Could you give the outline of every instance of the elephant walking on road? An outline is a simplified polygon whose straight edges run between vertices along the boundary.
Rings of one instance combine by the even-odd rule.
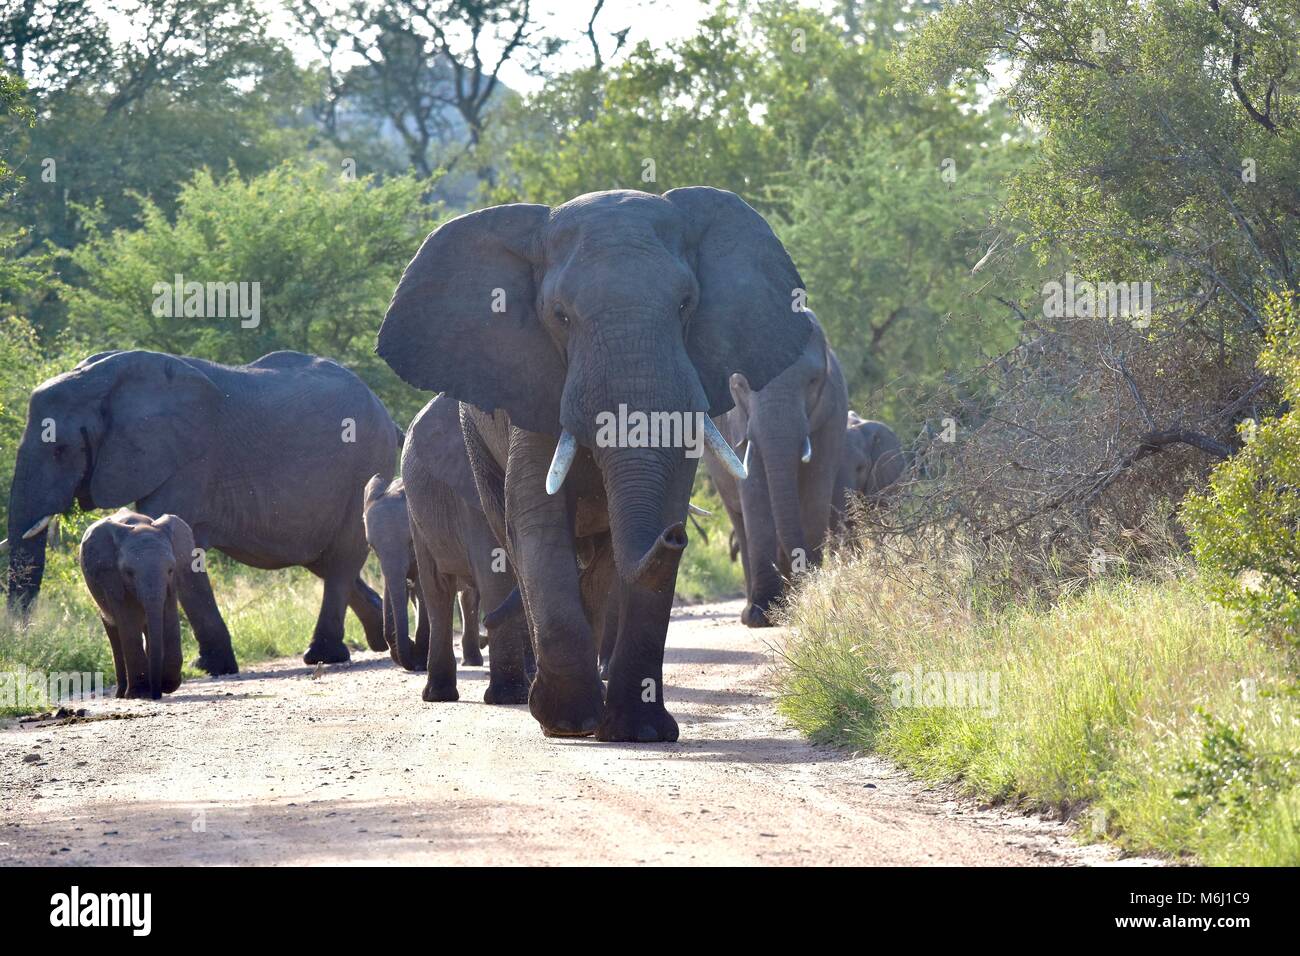
[[[741,620],[750,627],[769,626],[771,605],[783,595],[790,575],[819,566],[831,521],[845,431],[848,397],[840,366],[819,325],[812,316],[814,331],[798,359],[761,389],[754,389],[742,373],[731,375],[730,386],[736,405],[718,425],[732,447],[743,450],[748,475],[742,482],[730,473],[718,455],[711,452],[705,457],[711,475],[730,516],[745,575],[747,599]]]
[[[610,741],[676,741],[679,727],[664,705],[663,657],[692,484],[703,445],[726,446],[711,420],[732,407],[727,376],[740,370],[757,390],[798,358],[810,335],[810,321],[791,306],[804,288],[797,270],[766,222],[733,192],[690,186],[655,195],[626,189],[587,194],[560,205],[514,204],[483,209],[446,222],[430,235],[404,273],[379,333],[378,352],[407,383],[461,400],[464,436],[484,512],[519,576],[521,598],[537,653],[537,674],[528,697],[530,710],[548,736],[595,736]],[[611,592],[617,595],[618,629],[605,690],[600,679],[593,625]],[[676,434],[643,441],[633,429],[603,437],[611,418],[632,414],[676,426]]]
[[[347,661],[349,654],[343,642],[345,612],[350,606],[363,623],[369,647],[385,651],[379,597],[359,578],[367,553],[361,506],[365,483],[371,475],[393,476],[398,435],[386,410],[360,378],[334,362],[294,352],[273,352],[246,366],[230,367],[199,359],[135,350],[99,353],[38,387],[30,398],[26,428],[19,447],[9,504],[9,604],[25,610],[41,588],[48,521],[78,501],[83,508],[116,508],[133,502],[136,511],[154,517],[174,513],[190,525],[197,550],[216,548],[246,565],[267,569],[304,565],[324,581],[323,602],[304,661],[310,663]],[[201,648],[197,666],[216,675],[238,670],[227,628],[214,600],[203,562],[183,561],[176,591]]]
[[[166,514],[157,519],[123,509],[94,523],[85,532],[79,550],[79,561],[88,588],[98,608],[110,643],[116,676],[116,696],[159,699],[163,693],[173,693],[181,683],[181,638],[177,604],[177,578],[194,547],[190,526],[174,515]]]
[[[519,704],[527,701],[531,655],[526,621],[520,611],[509,612],[511,597],[517,586],[515,575],[483,512],[462,435],[459,404],[445,395],[429,402],[410,424],[402,454],[402,469],[421,594],[428,616],[427,681],[421,697],[427,702],[459,700],[452,634],[452,608],[457,592],[474,594],[472,609],[462,604],[463,627],[462,652],[465,664],[482,664],[477,632],[469,621],[477,623],[478,607],[503,613],[488,615],[489,681],[483,700],[490,704]],[[412,667],[414,652],[398,633],[398,654],[402,665]]]

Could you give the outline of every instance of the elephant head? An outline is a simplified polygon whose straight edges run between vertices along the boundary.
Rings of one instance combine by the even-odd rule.
[[[773,521],[779,553],[765,558],[778,561],[777,569],[787,576],[800,557],[815,563],[820,557],[827,517],[809,503],[820,494],[826,498],[822,510],[829,508],[831,484],[839,466],[842,426],[847,400],[840,370],[820,326],[812,316],[813,331],[801,353],[791,365],[761,388],[740,373],[731,376],[729,385],[737,406],[730,429],[733,438],[744,445],[745,464],[752,477],[741,484],[741,495],[746,501],[746,522]],[[812,513],[821,515],[814,528],[810,519]]]
[[[712,446],[741,466],[707,417],[724,414],[732,405],[727,378],[740,371],[758,388],[799,357],[811,333],[810,321],[791,305],[800,298],[802,282],[787,253],[760,215],[731,192],[705,187],[674,189],[660,196],[624,190],[587,194],[557,207],[521,203],[488,208],[451,220],[430,235],[404,273],[379,333],[378,352],[405,381],[422,389],[442,391],[487,411],[502,409],[524,430],[559,436],[547,491],[557,491],[579,445],[591,449],[604,480],[616,563],[623,580],[658,589],[671,579],[683,546],[689,480],[699,459],[677,448],[620,446],[598,440],[598,416],[627,411],[692,416]]]
[[[854,412],[849,411],[838,482],[842,494],[853,492],[872,500],[879,500],[900,478],[905,468],[905,459],[899,440],[893,430],[882,422],[863,419]],[[837,506],[843,511],[848,501],[842,501]]]
[[[9,606],[26,609],[38,594],[43,574],[47,527],[52,517],[67,510],[76,500],[85,508],[112,508],[141,500],[168,481],[189,462],[203,455],[204,441],[224,396],[208,377],[181,358],[147,351],[118,351],[93,355],[70,371],[42,383],[30,397],[26,427],[19,446],[9,501],[8,538],[11,553],[8,586]]]

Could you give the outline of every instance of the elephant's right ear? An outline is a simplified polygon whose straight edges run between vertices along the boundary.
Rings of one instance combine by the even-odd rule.
[[[378,336],[377,352],[405,382],[422,389],[443,392],[487,411],[504,409],[514,424],[531,431],[559,434],[560,401],[565,379],[565,363],[536,315],[536,273],[540,259],[540,234],[549,217],[550,207],[534,204],[513,204],[488,208],[453,219],[431,233],[407,267],[390,304]]]

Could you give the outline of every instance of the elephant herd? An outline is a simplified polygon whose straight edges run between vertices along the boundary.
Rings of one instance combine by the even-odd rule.
[[[790,576],[815,565],[851,491],[880,496],[902,473],[903,453],[889,428],[849,413],[843,376],[788,254],[762,217],[730,191],[690,186],[658,195],[622,190],[584,195],[557,207],[512,203],[452,219],[430,234],[403,274],[378,333],[377,352],[407,384],[436,394],[402,434],[375,395],[353,373],[327,359],[280,351],[239,367],[139,350],[100,352],[33,392],[9,500],[10,604],[26,610],[41,588],[48,520],[72,506],[124,509],[93,524],[82,540],[81,565],[113,649],[119,694],[157,697],[180,684],[179,603],[200,645],[197,666],[214,675],[237,672],[231,641],[208,582],[204,554],[213,548],[255,568],[306,567],[324,582],[321,608],[304,661],[344,662],[344,615],[349,606],[363,624],[367,644],[407,669],[427,668],[424,701],[457,700],[452,606],[460,598],[463,662],[481,664],[480,642],[489,649],[487,704],[526,703],[546,734],[623,741],[676,741],[679,726],[665,707],[662,680],[664,646],[696,469],[702,456],[735,527],[746,578],[745,623],[764,627]],[[633,429],[612,440],[601,419],[628,408],[678,426],[649,440]],[[360,577],[370,548],[384,574],[382,599]],[[407,611],[413,595],[418,616],[413,640]]]

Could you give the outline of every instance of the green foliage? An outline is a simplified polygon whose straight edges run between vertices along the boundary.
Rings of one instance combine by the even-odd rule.
[[[1217,599],[1240,614],[1249,625],[1295,642],[1300,641],[1300,549],[1300,423],[1300,306],[1293,295],[1275,297],[1265,309],[1267,345],[1260,355],[1260,368],[1280,382],[1285,405],[1278,416],[1261,422],[1248,421],[1240,428],[1246,445],[1214,470],[1207,491],[1188,495],[1182,510],[1197,561],[1215,576]]]
[[[1186,786],[1175,794],[1178,798],[1191,801],[1198,819],[1221,815],[1229,829],[1239,835],[1256,829],[1268,813],[1277,796],[1291,791],[1300,784],[1300,752],[1286,753],[1259,752],[1247,738],[1244,726],[1234,727],[1202,711],[1205,730],[1198,755],[1180,763],[1179,769],[1186,777]]]
[[[84,278],[66,293],[69,329],[95,342],[198,356],[238,364],[280,348],[328,356],[351,367],[372,386],[402,424],[422,405],[421,397],[402,383],[374,353],[374,336],[402,269],[433,224],[434,209],[420,202],[425,183],[411,176],[349,181],[320,164],[298,169],[286,164],[247,181],[233,170],[221,179],[201,170],[181,189],[174,218],[143,196],[140,228],[92,236],[71,254]],[[245,329],[238,316],[201,318],[157,316],[153,306],[179,273],[186,281],[260,284],[260,323]]]
[[[659,50],[642,43],[611,71],[584,70],[559,78],[539,94],[514,105],[497,138],[507,157],[493,200],[558,203],[584,192],[621,187],[657,191],[701,183],[735,191],[768,217],[800,269],[809,291],[809,303],[827,329],[860,408],[899,422],[909,411],[898,397],[898,383],[929,385],[955,365],[970,364],[985,350],[1005,348],[1010,334],[1009,311],[994,298],[1003,286],[972,279],[970,269],[985,254],[989,213],[1001,200],[1001,183],[1024,162],[1023,135],[1000,108],[980,109],[969,96],[947,92],[891,95],[887,36],[918,11],[911,5],[870,4],[854,9],[859,20],[848,24],[812,8],[786,2],[749,6],[722,2],[694,36]]]
[[[879,554],[836,558],[805,579],[789,611],[790,637],[783,649],[780,708],[802,731],[820,740],[881,753],[927,781],[951,783],[971,795],[1076,815],[1082,839],[1115,841],[1130,851],[1194,856],[1206,864],[1293,865],[1300,861],[1300,831],[1294,831],[1297,760],[1300,756],[1300,697],[1283,692],[1290,677],[1271,644],[1235,627],[1228,612],[1212,603],[1204,583],[1178,566],[1137,577],[1104,579],[1054,604],[1011,605],[981,596],[981,557],[953,553],[930,562],[901,564]],[[895,675],[979,676],[990,693],[979,699],[897,699]],[[1219,715],[1208,737],[1201,709]]]
[[[1230,0],[1208,4],[1194,0],[1031,0],[956,0],[927,22],[896,62],[910,89],[927,89],[952,77],[982,78],[1005,88],[1009,105],[1043,133],[1036,160],[1012,181],[1009,212],[1026,223],[1027,239],[1044,259],[1062,255],[1076,274],[1155,282],[1163,310],[1181,317],[1183,336],[1207,330],[1230,348],[1241,341],[1233,332],[1258,326],[1260,305],[1270,292],[1296,283],[1290,267],[1300,249],[1300,94],[1286,77],[1299,66],[1294,40],[1300,24],[1293,6]]]

